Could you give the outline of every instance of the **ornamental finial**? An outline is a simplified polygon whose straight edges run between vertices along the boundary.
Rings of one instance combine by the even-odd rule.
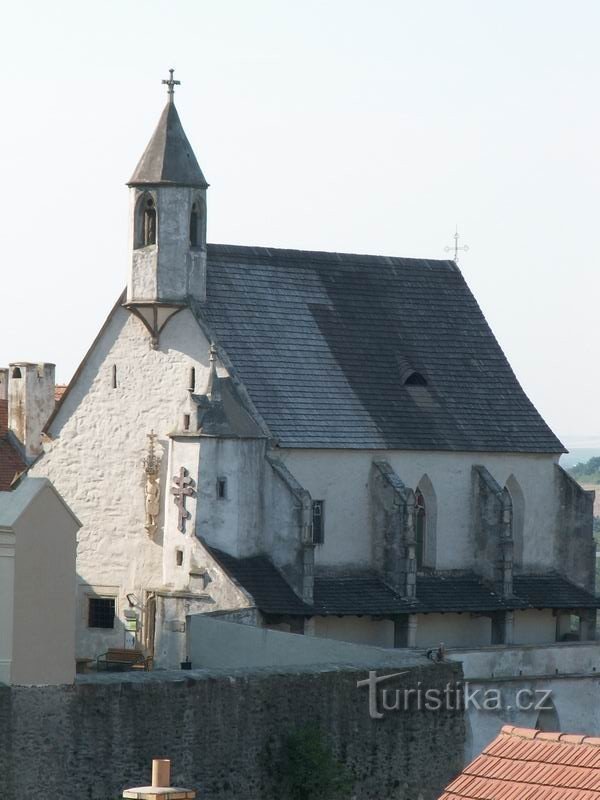
[[[178,80],[174,80],[173,76],[174,74],[174,69],[169,69],[170,77],[169,79],[163,79],[161,83],[168,86],[169,103],[174,103],[174,87],[182,83]]]

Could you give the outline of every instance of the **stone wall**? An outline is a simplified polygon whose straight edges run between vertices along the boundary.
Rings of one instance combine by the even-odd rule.
[[[598,642],[568,642],[549,645],[493,646],[473,650],[459,649],[448,651],[448,658],[461,663],[470,692],[479,701],[486,691],[498,692],[500,700],[498,710],[481,710],[473,703],[466,711],[465,761],[470,761],[497,735],[503,725],[531,728],[540,726],[544,730],[559,730],[566,733],[600,736],[600,707],[589,699],[597,696],[600,688],[600,676],[597,672]],[[522,693],[517,703],[517,692]],[[549,712],[552,718],[548,726]]]
[[[570,580],[588,590],[593,592],[595,587],[595,550],[596,546],[593,535],[593,514],[594,492],[585,490],[558,464],[555,468],[556,494],[558,501],[558,511],[556,519],[555,557],[558,570]]]
[[[390,712],[381,719],[370,719],[366,688],[356,688],[356,682],[366,677],[365,669],[314,669],[304,671],[206,672],[200,671],[84,676],[72,687],[17,687],[0,689],[0,797],[4,800],[22,800],[35,797],[68,800],[116,800],[125,786],[148,784],[151,757],[171,757],[174,784],[195,787],[203,800],[268,800],[275,797],[267,751],[277,753],[282,738],[305,723],[317,723],[338,758],[346,764],[354,780],[353,796],[366,800],[434,800],[462,766],[465,726],[461,712]],[[459,665],[444,664],[413,668],[402,679],[407,686],[442,687],[461,676]]]

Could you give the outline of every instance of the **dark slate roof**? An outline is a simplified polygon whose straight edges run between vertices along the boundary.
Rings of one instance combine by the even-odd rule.
[[[206,304],[195,304],[195,311],[223,349],[272,435],[285,447],[411,449],[559,453],[565,450],[525,395],[458,268],[453,262],[221,245],[208,245],[208,283]],[[425,378],[428,385],[404,385],[403,380],[415,371]]]
[[[514,593],[529,607],[536,608],[596,608],[600,607],[599,599],[557,574],[549,575],[531,575],[515,576],[513,580]]]
[[[475,575],[453,576],[439,576],[418,576],[417,581],[417,596],[421,610],[429,612],[447,612],[492,611],[515,608],[515,600],[508,601],[486,585]],[[517,608],[522,604],[517,601]]]
[[[336,576],[316,576],[314,582],[314,602],[311,606],[301,600],[267,556],[260,555],[239,559],[213,547],[208,547],[209,551],[231,577],[235,579],[252,597],[257,607],[266,614],[305,616],[396,615],[411,613],[454,613],[487,612],[533,608],[600,608],[600,599],[581,589],[557,574],[518,576],[514,579],[515,597],[504,598],[490,588],[475,574],[443,576],[439,575],[417,576],[416,600],[410,601],[402,597],[380,578],[372,574]]]
[[[405,600],[379,578],[366,576],[355,577],[316,577],[314,584],[314,608],[319,615],[363,615],[396,614],[409,613],[414,609],[416,604]]]
[[[210,553],[229,575],[252,596],[257,607],[264,613],[298,615],[307,615],[311,613],[311,608],[300,599],[283,576],[266,556],[260,555],[243,558],[236,558],[216,548],[206,546]]]
[[[156,185],[161,184],[190,186],[204,188],[208,186],[184,131],[174,103],[168,102],[163,111],[156,128],[129,182],[130,186],[151,184]]]

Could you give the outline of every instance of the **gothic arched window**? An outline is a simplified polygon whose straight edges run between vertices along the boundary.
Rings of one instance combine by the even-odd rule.
[[[156,244],[156,210],[154,200],[150,197],[146,199],[144,206],[143,221],[143,246],[153,245]]]
[[[136,203],[134,221],[134,246],[136,249],[156,244],[157,238],[157,214],[156,201],[153,195],[149,192],[142,192],[138,198]]]
[[[201,228],[200,211],[197,202],[193,202],[190,218],[190,246],[195,247],[200,245],[200,232]]]
[[[513,548],[513,565],[517,573],[523,566],[524,536],[525,500],[524,495],[519,483],[512,474],[506,482],[505,489],[508,493],[510,498],[512,509],[512,526]]]
[[[417,489],[415,493],[415,553],[417,569],[420,569],[424,563],[426,536],[426,512],[425,501],[422,493]]]

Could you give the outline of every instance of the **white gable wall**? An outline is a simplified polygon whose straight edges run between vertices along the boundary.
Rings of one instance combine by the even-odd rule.
[[[75,673],[75,640],[74,629],[76,572],[75,568],[76,538],[79,522],[48,481],[26,477],[13,491],[0,493],[0,683],[30,685],[71,683]]]
[[[76,538],[78,523],[56,493],[53,487],[48,484],[34,497],[15,525],[16,541],[15,553],[14,638],[12,673],[12,683],[22,685],[71,683],[75,674],[75,639],[74,628],[76,585]]]
[[[119,308],[114,312],[52,423],[50,433],[54,440],[45,444],[46,453],[33,467],[32,474],[48,476],[84,525],[79,536],[77,565],[80,587],[78,656],[89,656],[100,652],[96,645],[123,647],[123,629],[88,629],[84,609],[86,586],[94,587],[97,594],[117,595],[119,609],[128,607],[125,593],[162,584],[163,563],[161,541],[165,504],[173,503],[171,497],[163,498],[172,483],[167,477],[168,433],[176,427],[189,403],[189,368],[195,367],[197,392],[204,390],[208,377],[208,342],[190,311],[186,309],[174,316],[165,327],[156,350],[151,348],[149,334],[138,319],[124,309]],[[161,457],[161,486],[163,493],[157,541],[150,539],[145,529],[144,487],[145,475],[142,462],[147,452],[147,435],[153,429],[158,435],[157,452]],[[112,388],[112,365],[117,367],[117,389]]]

